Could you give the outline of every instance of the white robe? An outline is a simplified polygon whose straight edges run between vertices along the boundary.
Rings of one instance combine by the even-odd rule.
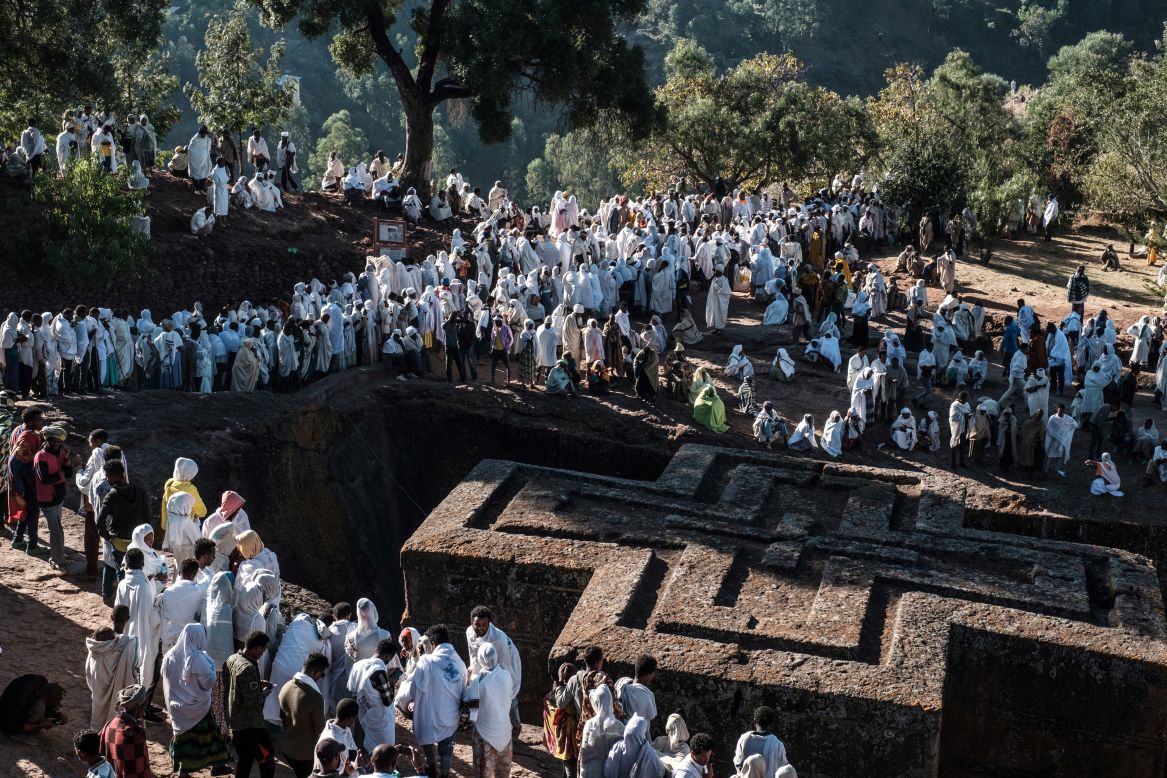
[[[107,641],[98,641],[91,637],[86,637],[87,656],[84,669],[86,681],[91,693],[91,711],[90,728],[98,732],[117,714],[116,695],[122,689],[134,683],[137,670],[137,638],[124,634]]]
[[[275,657],[272,663],[269,679],[273,686],[273,692],[268,694],[264,702],[263,713],[265,720],[278,725],[281,721],[280,716],[279,691],[296,673],[301,671],[305,659],[312,653],[321,653],[332,661],[331,646],[326,628],[313,617],[304,613],[299,613],[285,630]],[[321,690],[326,710],[330,704],[326,688]]]
[[[216,216],[227,216],[229,208],[229,196],[230,172],[228,167],[214,167],[211,177],[213,188],[213,198],[214,212]]]
[[[152,679],[155,661],[158,655],[161,632],[161,621],[159,609],[155,603],[155,592],[151,582],[141,570],[130,570],[118,585],[114,605],[126,605],[129,609],[129,619],[124,634],[137,638],[140,649],[138,659],[139,682],[149,686]]]
[[[188,174],[192,180],[200,180],[210,178],[213,162],[211,158],[212,139],[209,133],[204,137],[200,137],[196,132],[187,145],[188,161]]]
[[[724,329],[727,321],[729,304],[732,294],[728,279],[722,275],[713,279],[710,285],[707,298],[706,309],[707,328],[717,330]]]

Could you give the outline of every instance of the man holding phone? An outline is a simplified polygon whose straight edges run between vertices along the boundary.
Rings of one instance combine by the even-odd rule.
[[[236,773],[237,778],[250,777],[252,765],[258,763],[261,778],[274,778],[276,764],[272,744],[262,715],[266,696],[273,688],[271,683],[262,679],[257,663],[269,646],[269,638],[263,631],[254,631],[246,636],[243,649],[229,657],[224,664],[225,671],[223,675],[225,712],[238,758]]]

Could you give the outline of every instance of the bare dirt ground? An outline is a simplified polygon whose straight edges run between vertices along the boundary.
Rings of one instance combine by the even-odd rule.
[[[362,369],[331,377],[300,393],[303,402],[326,402],[332,392],[355,391],[361,385],[388,385],[389,398],[423,394],[434,400],[436,425],[449,403],[494,407],[529,416],[532,423],[553,428],[584,424],[621,441],[640,434],[643,442],[669,451],[686,441],[753,448],[751,419],[736,413],[735,382],[723,380],[722,369],[732,345],[740,342],[756,366],[758,402],[771,398],[786,417],[794,420],[812,412],[820,424],[831,410],[844,410],[849,404],[843,373],[835,374],[802,361],[802,345],[791,346],[790,327],[761,328],[762,309],[739,294],[732,300],[730,326],[686,351],[692,363],[712,368],[727,407],[730,431],[719,436],[692,425],[690,407],[662,397],[654,407],[637,400],[628,384],[618,383],[612,396],[571,400],[500,385],[450,386],[436,373],[414,383],[387,382],[378,368]],[[0,685],[25,672],[40,672],[65,685],[69,724],[31,740],[0,739],[0,775],[57,776],[69,774],[55,759],[70,753],[70,735],[87,720],[88,694],[83,677],[84,637],[108,621],[108,613],[91,584],[79,580],[80,518],[66,512],[67,544],[74,554],[69,575],[54,576],[46,563],[0,544],[0,606],[8,617],[0,628]],[[969,262],[957,265],[958,291],[983,301],[989,314],[998,317],[1014,311],[1016,297],[1026,297],[1044,319],[1060,320],[1068,311],[1063,287],[1078,263],[1087,263],[1093,287],[1088,313],[1106,306],[1122,331],[1141,315],[1159,313],[1160,302],[1143,288],[1157,271],[1128,260],[1128,273],[1104,275],[1096,262],[1106,239],[1080,233],[1059,236],[1052,246],[1026,238],[1016,242],[998,241],[989,267]],[[134,469],[152,489],[155,501],[173,457],[187,453],[194,442],[210,450],[264,414],[278,414],[290,398],[228,396],[200,397],[154,392],[65,400],[50,414],[78,436],[99,425],[121,433]],[[985,467],[961,471],[985,487],[969,497],[971,506],[1094,520],[1157,523],[1163,488],[1140,485],[1141,469],[1119,462],[1126,498],[1090,497],[1090,472],[1083,464],[1087,440],[1081,434],[1076,438],[1070,478],[1022,478],[1017,471],[1002,477],[991,455]],[[843,454],[842,461],[911,470],[947,466],[947,452],[901,454],[875,445],[889,439],[886,423],[874,423],[868,430],[862,451]],[[559,772],[538,744],[539,732],[529,726],[518,754],[519,776],[549,776]],[[787,346],[799,365],[792,384],[773,383],[767,374],[777,346]],[[156,775],[170,774],[164,748],[170,733],[165,726],[151,726],[152,760]],[[1167,430],[1167,418],[1145,388],[1134,403],[1134,424],[1149,416]],[[993,369],[983,394],[997,396],[1004,392],[999,356],[993,353]],[[902,313],[872,324],[872,342],[889,325],[902,334]],[[459,748],[456,775],[468,775],[469,751],[464,742]],[[938,389],[931,404],[945,418],[951,396]],[[694,307],[698,323],[704,323],[704,294],[697,294]],[[893,254],[874,259],[889,273],[895,262]],[[302,592],[298,602],[315,606],[320,600]],[[943,293],[932,287],[929,305],[938,303]],[[910,281],[898,279],[902,290]]]

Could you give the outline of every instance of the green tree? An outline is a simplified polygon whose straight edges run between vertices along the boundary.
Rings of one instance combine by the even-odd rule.
[[[282,40],[272,43],[265,62],[263,48],[252,48],[251,36],[244,10],[236,7],[227,17],[213,17],[207,27],[204,49],[195,57],[200,85],[186,84],[184,90],[201,121],[213,132],[229,130],[237,134],[242,149],[242,132],[245,127],[274,127],[286,118],[292,106],[292,94],[279,84],[285,44]]]
[[[582,206],[595,212],[601,199],[608,198],[620,190],[620,180],[618,171],[608,150],[608,144],[600,133],[594,130],[575,130],[564,135],[552,134],[547,137],[543,156],[551,184],[550,192],[544,190],[538,202],[543,204],[548,202],[555,189],[569,190],[575,195]]]
[[[406,118],[405,183],[428,194],[434,153],[434,112],[445,100],[467,99],[483,143],[504,141],[510,133],[516,94],[527,91],[546,103],[562,105],[568,125],[585,126],[594,122],[601,111],[612,109],[633,119],[633,127],[643,126],[648,103],[641,50],[629,46],[616,25],[634,20],[644,0],[596,0],[584,4],[552,0],[430,0],[413,9],[411,26],[417,37],[415,68],[389,37],[396,13],[406,8],[405,0],[250,0],[262,9],[266,24],[281,29],[299,17],[299,30],[310,38],[332,33],[330,49],[336,62],[357,76],[372,73],[374,58],[381,60],[393,77]]]
[[[179,79],[171,71],[171,58],[169,54],[157,50],[143,58],[140,53],[119,45],[114,48],[111,58],[118,86],[117,92],[106,104],[109,110],[117,116],[148,114],[160,142],[181,117],[181,113],[173,99],[180,86]]]
[[[550,165],[540,157],[533,160],[529,163],[525,176],[526,193],[529,201],[533,203],[540,203],[549,202],[553,196],[555,184],[554,176]]]
[[[1089,34],[1078,43],[1061,48],[1048,62],[1049,78],[1028,103],[1024,118],[1020,143],[1020,152],[1027,167],[1034,171],[1040,182],[1056,192],[1063,207],[1072,207],[1082,200],[1082,183],[1091,162],[1098,153],[1098,132],[1111,119],[1110,106],[1127,91],[1128,62],[1133,44],[1119,34],[1100,31]]]
[[[119,0],[89,0],[79,3],[62,0],[26,0],[22,2],[0,2],[0,51],[4,52],[3,65],[0,69],[0,132],[9,137],[20,133],[30,116],[37,116],[46,135],[59,130],[55,118],[63,108],[78,105],[84,101],[105,102],[115,97],[120,85],[114,77],[113,56],[121,47],[150,51],[157,45],[163,15],[168,4],[165,0],[142,0],[138,3]],[[106,41],[117,41],[116,46],[106,45]]]
[[[1084,188],[1090,204],[1128,224],[1137,223],[1150,216],[1167,216],[1167,123],[1163,119],[1163,106],[1167,101],[1167,49],[1161,47],[1155,58],[1131,60],[1123,96],[1114,104],[1107,119],[1098,127],[1098,153],[1085,177]]]
[[[56,274],[82,284],[123,276],[140,274],[148,267],[150,254],[149,243],[132,229],[133,218],[144,214],[140,198],[127,191],[128,169],[124,168],[116,175],[107,174],[92,154],[71,164],[63,178],[53,175],[38,175],[33,197],[42,207],[48,227],[44,232],[42,251],[47,264]]]
[[[308,171],[304,188],[317,189],[326,169],[329,154],[335,151],[346,170],[365,161],[370,157],[369,144],[362,130],[353,126],[351,115],[345,109],[331,115],[324,123],[314,149],[308,157]]]
[[[652,188],[662,189],[684,174],[710,184],[720,175],[734,185],[763,186],[776,181],[795,181],[820,176],[827,170],[853,169],[862,163],[872,139],[862,103],[844,100],[831,91],[805,83],[802,64],[791,55],[760,54],[718,74],[711,55],[692,41],[680,42],[666,59],[667,82],[656,90],[656,108],[660,117],[646,142],[625,142],[617,158],[623,179],[628,186],[642,179]],[[840,139],[840,129],[849,134]]]

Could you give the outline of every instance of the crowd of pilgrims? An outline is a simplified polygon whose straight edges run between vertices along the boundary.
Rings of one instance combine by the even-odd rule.
[[[211,511],[197,487],[198,463],[179,456],[154,505],[148,488],[130,478],[129,451],[102,429],[91,432],[87,458],[67,450],[63,428],[45,425],[42,411],[28,408],[11,433],[15,452],[35,447],[36,499],[24,500],[14,485],[23,475],[19,453],[14,453],[7,511],[29,534],[14,547],[36,549],[36,512],[46,513],[54,562],[66,563],[59,513],[69,478],[81,494],[87,579],[97,580],[111,619],[87,638],[84,676],[90,692],[90,714],[73,743],[84,774],[101,778],[150,778],[149,726],[169,726],[168,753],[176,776],[205,770],[247,778],[255,767],[263,778],[274,776],[277,757],[300,778],[356,774],[451,776],[454,733],[469,732],[475,775],[503,778],[511,773],[515,739],[522,733],[518,707],[523,675],[520,653],[487,606],[474,606],[457,648],[450,627],[384,629],[376,605],[366,597],[314,614],[285,608],[279,556],[253,527],[242,496],[229,489]],[[545,742],[569,778],[627,778],[634,776],[708,777],[715,743],[706,733],[689,733],[681,712],[659,716],[653,689],[657,660],[642,654],[624,678],[606,670],[600,647],[582,649],[579,665],[563,664],[544,699]],[[0,695],[0,730],[10,735],[30,735],[68,723],[61,710],[62,686],[37,673],[15,677]],[[762,706],[735,745],[733,762],[741,778],[794,778],[783,745],[773,731],[777,714]],[[408,726],[419,748],[398,743],[398,726]],[[544,690],[545,679],[526,680]]]
[[[1163,449],[1153,422],[1132,431],[1129,413],[1140,369],[1155,368],[1158,397],[1167,389],[1160,320],[1146,317],[1128,330],[1134,344],[1127,373],[1115,351],[1117,333],[1105,310],[1083,321],[1090,283],[1083,266],[1067,280],[1068,315],[1059,323],[1042,323],[1024,299],[1006,321],[999,348],[1009,389],[1002,398],[959,396],[960,391],[979,392],[988,376],[992,341],[984,335],[985,309],[957,292],[957,265],[978,231],[975,213],[935,209],[910,227],[901,208],[882,205],[877,187],[867,192],[862,172],[800,199],[785,185],[775,192],[729,190],[721,180],[692,192],[682,181],[668,191],[637,198],[615,195],[590,213],[569,193],[557,192],[546,212],[518,209],[498,181],[483,203],[454,170],[445,189],[453,205],[479,219],[466,235],[455,227],[446,248],[418,263],[369,256],[363,272],[324,282],[314,277],[264,304],[230,302],[211,315],[197,302],[156,322],[153,313],[83,306],[56,313],[11,312],[0,328],[0,353],[7,387],[25,397],[110,388],[289,392],[326,373],[379,362],[402,382],[445,369],[446,381],[475,382],[482,366],[490,377],[560,395],[606,394],[624,380],[641,400],[655,404],[660,394],[691,406],[694,420],[715,432],[727,431],[725,406],[709,369],[693,367],[684,350],[726,327],[734,291],[764,309],[761,328],[788,328],[790,339],[769,361],[768,377],[788,384],[797,369],[787,347],[805,340],[803,359],[836,372],[845,364],[850,407],[830,413],[819,429],[808,413],[795,424],[782,417],[771,400],[758,403],[754,364],[739,344],[730,353],[721,377],[737,384],[737,409],[754,419],[754,436],[768,448],[781,441],[794,451],[820,450],[831,457],[861,445],[869,424],[890,421],[890,438],[900,449],[937,451],[943,444],[941,412],[929,407],[936,386],[952,389],[948,439],[953,467],[996,448],[1000,467],[1064,473],[1074,426],[1092,432],[1091,456],[1112,487],[1118,480],[1107,446],[1152,464]],[[891,279],[860,256],[904,244]],[[1081,388],[1065,413],[1049,408],[1050,391],[1060,395],[1076,378]],[[907,310],[902,335],[890,329],[870,331],[891,310]],[[1057,202],[1050,196],[1043,216],[1017,225],[1034,232],[1057,218]],[[692,309],[698,290],[706,292],[702,329]],[[929,288],[943,299],[929,310]],[[911,279],[905,295],[896,277]],[[857,350],[844,360],[844,344]]]
[[[489,356],[490,381],[500,373],[553,394],[604,393],[621,377],[648,403],[661,392],[693,406],[694,419],[714,431],[725,430],[725,409],[709,369],[688,366],[684,348],[725,327],[734,289],[765,309],[761,325],[791,345],[806,341],[803,359],[825,376],[844,371],[851,407],[831,413],[820,431],[809,414],[794,426],[755,394],[755,363],[735,345],[720,377],[737,383],[737,409],[752,416],[758,443],[835,456],[862,445],[868,426],[886,422],[891,446],[935,452],[944,446],[940,413],[927,407],[937,386],[953,393],[946,420],[953,467],[995,449],[999,466],[1064,473],[1076,429],[1089,430],[1093,493],[1122,495],[1113,452],[1147,461],[1147,477],[1167,481],[1167,447],[1150,418],[1134,429],[1129,418],[1139,370],[1156,370],[1156,401],[1167,402],[1167,371],[1161,322],[1146,316],[1127,331],[1134,343],[1126,371],[1114,348],[1119,334],[1105,311],[1084,319],[1091,288],[1083,266],[1067,280],[1068,316],[1045,325],[1024,299],[1006,320],[1000,344],[1007,390],[1000,399],[977,395],[990,376],[984,307],[957,292],[956,267],[976,229],[974,214],[935,212],[910,229],[897,208],[883,206],[859,175],[800,200],[785,186],[779,193],[674,190],[633,200],[617,195],[589,214],[568,194],[558,193],[546,216],[500,207],[465,235],[454,229],[449,248],[416,264],[371,257],[363,272],[325,283],[313,278],[265,305],[233,302],[211,316],[197,303],[164,318],[86,305],[55,314],[11,313],[0,328],[5,393],[8,511],[14,547],[39,556],[38,516],[47,518],[51,563],[65,562],[60,510],[69,478],[82,494],[87,569],[113,611],[113,623],[87,639],[86,677],[94,697],[90,729],[77,735],[77,752],[95,776],[149,776],[144,722],[170,722],[170,754],[179,775],[236,760],[236,775],[271,775],[277,753],[300,775],[345,773],[349,762],[389,775],[401,757],[429,776],[449,776],[453,734],[460,725],[472,729],[476,769],[487,775],[509,775],[522,674],[517,650],[485,606],[473,608],[461,657],[447,627],[385,631],[370,600],[283,620],[278,556],[251,527],[243,497],[229,490],[210,513],[194,485],[198,465],[179,457],[155,514],[145,487],[130,480],[126,451],[101,430],[91,433],[87,458],[68,452],[61,427],[45,427],[42,411],[28,407],[16,425],[15,398],[121,389],[289,391],[322,374],[379,361],[402,382],[426,374],[440,352],[448,381],[476,380],[478,360]],[[703,732],[690,735],[680,714],[658,718],[651,686],[656,661],[642,656],[631,677],[612,679],[595,647],[561,669],[545,704],[546,741],[568,776],[707,776],[714,744]],[[12,681],[0,699],[0,717],[9,731],[32,732],[61,723],[58,686],[32,674]],[[734,751],[739,776],[793,775],[769,710],[762,707]],[[914,280],[906,295],[859,253],[905,242],[895,272]],[[783,345],[764,363],[777,383],[794,381],[796,362]],[[396,711],[410,719],[421,752],[396,747]],[[903,333],[870,331],[892,309],[907,309]],[[704,332],[690,310],[696,290],[705,289]],[[928,259],[926,236],[944,234],[944,249]],[[1080,384],[1070,408],[1049,401]],[[943,299],[929,310],[929,284]]]

